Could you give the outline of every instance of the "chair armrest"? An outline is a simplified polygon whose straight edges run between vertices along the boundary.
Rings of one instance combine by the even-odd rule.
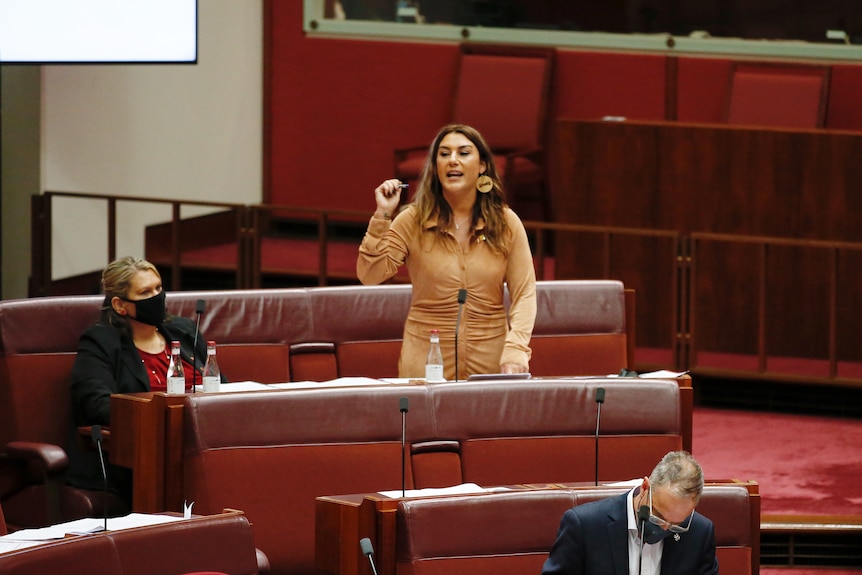
[[[270,561],[264,552],[258,548],[255,548],[256,553],[258,568],[258,575],[269,575],[271,568]]]
[[[54,444],[20,441],[7,443],[6,450],[7,456],[14,458],[35,461],[41,465],[42,469],[46,476],[51,476],[63,474],[68,466],[68,457],[64,449]]]

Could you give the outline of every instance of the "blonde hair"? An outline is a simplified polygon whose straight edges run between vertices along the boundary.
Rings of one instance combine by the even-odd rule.
[[[436,168],[436,161],[440,145],[444,137],[452,133],[462,134],[472,142],[486,168],[484,174],[491,178],[493,186],[489,193],[478,193],[470,225],[474,226],[480,217],[485,221],[484,237],[491,248],[504,256],[508,254],[507,239],[509,231],[504,212],[507,205],[501,179],[497,171],[491,149],[479,132],[474,128],[461,124],[452,124],[442,127],[431,144],[419,179],[418,188],[413,200],[419,229],[424,229],[425,225],[436,215],[439,233],[444,233],[452,223],[452,213],[450,207],[444,198],[442,187]]]
[[[161,280],[161,276],[154,264],[144,259],[127,256],[113,261],[103,270],[101,278],[101,285],[105,298],[102,305],[102,320],[124,332],[128,330],[128,321],[114,310],[112,303],[113,298],[127,299],[131,288],[132,280],[139,272],[151,271]]]

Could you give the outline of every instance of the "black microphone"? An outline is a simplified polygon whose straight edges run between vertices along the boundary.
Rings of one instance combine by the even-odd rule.
[[[360,541],[360,546],[363,552],[368,558],[372,569],[373,575],[377,575],[376,567],[372,556],[373,554],[373,547],[371,542],[369,538],[362,538]]]
[[[605,399],[605,390],[602,386],[596,389],[596,395],[595,400],[597,404],[597,420],[595,436],[595,486],[598,486],[599,462],[599,436],[601,412],[601,407]]]
[[[638,510],[638,526],[640,538],[640,545],[639,568],[639,575],[642,571],[643,546],[644,544],[644,530],[645,522],[648,520],[650,513],[649,507],[645,505],[641,505]]]
[[[459,336],[461,317],[464,303],[466,302],[467,294],[467,289],[461,288],[458,292],[458,296],[457,300],[459,305],[456,323],[455,340],[455,382],[459,381],[459,362],[458,358],[459,350]]]
[[[401,455],[401,469],[402,497],[406,497],[405,478],[405,467],[406,463],[405,461],[406,457],[405,453],[406,445],[406,414],[408,411],[408,397],[401,397],[399,402],[400,404],[400,410],[402,417],[401,448],[402,446]]]
[[[103,452],[102,445],[103,438],[101,426],[97,424],[92,426],[91,430],[92,438],[97,447],[100,461],[103,480],[103,489],[104,491],[102,505],[104,521],[103,531],[107,531],[107,504],[108,482],[106,469]]]
[[[197,363],[195,358],[197,350],[197,342],[199,333],[199,329],[201,317],[205,310],[205,300],[199,298],[196,303],[195,312],[197,316],[194,338],[192,354],[193,382],[192,393],[195,393],[196,389]]]

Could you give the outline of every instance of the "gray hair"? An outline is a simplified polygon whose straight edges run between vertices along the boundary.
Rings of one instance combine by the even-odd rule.
[[[666,454],[650,474],[650,485],[654,487],[660,487],[665,489],[677,498],[693,498],[696,504],[701,496],[704,484],[704,478],[702,469],[698,462],[686,451],[677,451]]]

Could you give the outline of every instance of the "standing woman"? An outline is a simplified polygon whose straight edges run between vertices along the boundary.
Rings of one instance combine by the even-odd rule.
[[[431,145],[413,202],[397,215],[401,191],[399,179],[386,180],[375,189],[376,209],[359,250],[357,273],[362,284],[379,284],[396,274],[400,266],[406,264],[413,287],[411,307],[405,324],[399,366],[399,377],[422,378],[429,345],[430,329],[439,329],[444,359],[444,376],[454,380],[454,339],[458,310],[457,294],[461,288],[467,291],[459,337],[459,378],[479,373],[524,373],[529,371],[530,341],[536,314],[535,274],[531,252],[522,222],[507,205],[490,149],[478,131],[468,126],[453,124],[442,128]],[[504,305],[504,284],[508,287],[511,303],[508,314]]]

